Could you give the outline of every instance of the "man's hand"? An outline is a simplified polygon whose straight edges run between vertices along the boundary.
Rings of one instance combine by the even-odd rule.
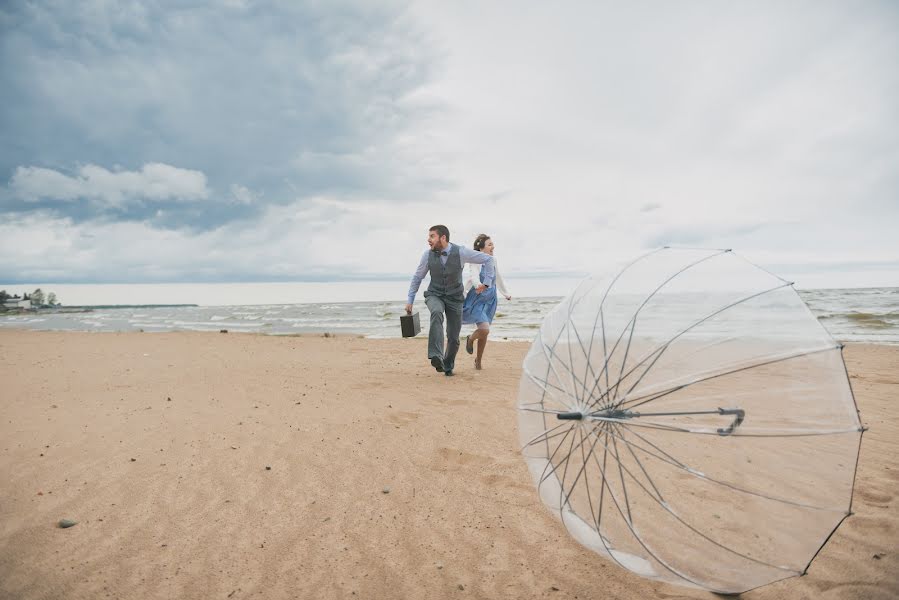
[[[406,304],[405,309],[405,310],[407,314],[411,314],[412,312],[413,305],[411,304]]]
[[[475,290],[477,294],[481,294],[483,291],[487,289],[487,286],[483,284],[479,284],[475,289]]]

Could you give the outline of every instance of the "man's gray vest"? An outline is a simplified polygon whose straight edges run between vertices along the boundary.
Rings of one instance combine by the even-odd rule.
[[[442,264],[441,255],[434,251],[429,252],[428,263],[430,274],[430,283],[425,295],[434,294],[450,297],[462,298],[464,289],[463,280],[463,267],[459,247],[452,244],[447,251],[448,252],[446,264]]]

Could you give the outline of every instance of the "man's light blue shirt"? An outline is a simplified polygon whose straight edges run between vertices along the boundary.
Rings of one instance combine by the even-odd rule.
[[[462,246],[458,246],[460,253],[460,258],[463,265],[467,263],[474,263],[484,265],[483,275],[484,283],[489,286],[493,287],[495,276],[495,270],[493,257],[488,254],[470,249]],[[421,282],[428,270],[428,266],[429,254],[434,251],[429,249],[422,256],[419,264],[412,278],[408,293],[408,304],[413,304],[416,295],[419,289]],[[448,255],[455,244],[449,243],[444,251],[448,254],[440,256],[441,263],[445,265],[448,259]]]

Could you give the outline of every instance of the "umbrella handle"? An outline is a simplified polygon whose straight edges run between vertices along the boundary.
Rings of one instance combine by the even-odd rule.
[[[742,409],[727,409],[719,408],[717,412],[721,415],[734,415],[735,417],[733,422],[726,428],[721,428],[717,429],[717,433],[722,436],[731,435],[737,427],[741,425],[745,417],[745,411]]]

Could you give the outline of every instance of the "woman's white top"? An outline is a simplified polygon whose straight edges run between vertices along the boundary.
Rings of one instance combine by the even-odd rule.
[[[463,294],[467,296],[469,290],[473,287],[480,285],[480,274],[481,264],[470,263],[468,266],[469,276],[464,283],[464,290]],[[505,297],[511,295],[506,287],[497,263],[496,259],[494,256],[495,279],[495,283],[498,292]]]

